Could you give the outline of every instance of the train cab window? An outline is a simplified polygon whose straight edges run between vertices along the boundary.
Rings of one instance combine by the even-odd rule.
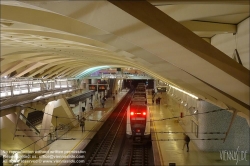
[[[131,105],[130,108],[130,117],[132,125],[135,124],[140,124],[144,126],[145,124],[146,126],[147,110],[147,106],[145,105]]]

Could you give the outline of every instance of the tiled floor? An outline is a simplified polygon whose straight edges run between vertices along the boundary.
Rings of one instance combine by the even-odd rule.
[[[241,161],[233,160],[224,161],[220,159],[220,152],[203,152],[197,149],[196,145],[190,142],[189,147],[189,152],[182,150],[184,142],[184,140],[177,140],[179,139],[183,139],[183,134],[181,133],[175,134],[163,133],[156,133],[156,139],[159,140],[158,145],[159,153],[162,161],[162,165],[167,166],[171,163],[176,163],[176,166],[181,166],[190,165],[194,166],[209,165],[249,165],[249,151],[248,154],[247,161]],[[184,132],[181,126],[174,118],[169,120],[157,121],[153,121],[152,127],[155,132]],[[153,120],[173,117],[172,113],[171,113],[166,104],[166,96],[162,95],[161,105],[151,105],[150,108]],[[174,141],[172,139],[178,139]]]
[[[64,164],[64,160],[69,160],[60,158],[58,159],[53,159],[53,157],[57,156],[50,153],[52,151],[62,151],[66,156],[68,155],[69,157],[70,152],[75,150],[79,148],[79,146],[86,145],[89,141],[88,137],[89,135],[95,133],[92,130],[97,126],[98,126],[104,122],[99,122],[105,117],[109,114],[116,104],[124,97],[127,92],[125,91],[118,93],[116,96],[115,100],[114,102],[112,98],[108,98],[106,102],[105,101],[105,106],[103,109],[101,105],[99,105],[95,106],[95,108],[89,112],[86,113],[85,118],[86,116],[85,126],[85,130],[83,133],[81,127],[75,127],[62,137],[64,139],[58,140],[57,140],[50,145],[49,150],[45,155],[44,153],[45,158],[39,158],[40,162],[36,163],[28,164],[31,165],[38,165],[36,166],[45,165],[69,165],[68,163]],[[46,156],[51,155],[51,158],[46,157]],[[49,162],[54,162],[56,160],[58,161],[55,163],[51,163]]]

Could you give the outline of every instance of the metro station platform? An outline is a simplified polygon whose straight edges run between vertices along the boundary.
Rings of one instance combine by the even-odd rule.
[[[169,163],[175,163],[176,166],[183,166],[190,165],[194,166],[211,165],[249,165],[249,152],[246,160],[242,161],[238,160],[222,160],[220,157],[220,152],[206,152],[200,151],[192,141],[190,142],[189,147],[189,152],[187,152],[187,149],[182,150],[184,144],[183,129],[177,119],[171,119],[160,121],[156,121],[164,118],[169,118],[173,117],[172,113],[167,104],[167,98],[166,94],[159,95],[158,96],[162,98],[160,105],[150,104],[149,107],[151,113],[151,117],[152,144],[155,151],[155,159],[158,160],[156,165],[167,166],[172,165]],[[87,120],[85,122],[85,131],[83,132],[80,126],[69,131],[64,138],[57,140],[50,145],[48,153],[44,154],[45,157],[39,159],[39,162],[30,164],[27,165],[71,165],[64,161],[71,160],[70,156],[74,151],[81,150],[88,144],[94,133],[98,130],[105,119],[106,115],[108,115],[119,101],[124,97],[127,92],[123,91],[117,94],[114,102],[112,98],[107,99],[105,104],[105,108],[102,108],[101,104],[97,105],[94,109],[85,114],[84,116]],[[65,158],[55,158],[55,155],[51,154],[50,151],[60,151],[64,154]],[[160,133],[158,132],[181,132],[179,133]]]
[[[126,94],[128,92],[124,90],[125,91],[119,92],[116,96],[115,94],[115,98],[114,102],[113,99],[109,98],[106,100],[104,108],[102,108],[101,102],[97,101],[93,101],[98,103],[97,104],[94,108],[94,109],[87,112],[83,115],[86,118],[84,131],[82,133],[82,127],[79,126],[72,129],[62,137],[50,144],[49,150],[42,156],[40,156],[38,160],[28,164],[27,165],[41,166],[42,165],[71,165],[66,161],[68,160],[69,161],[73,159],[69,156],[72,155],[78,155],[73,152],[75,151],[79,151],[83,149],[89,142],[92,137],[97,131],[101,126],[101,125],[107,116]],[[77,106],[74,110],[78,110]],[[50,152],[55,152],[58,154],[52,153]],[[65,156],[65,158],[62,157]],[[61,154],[58,153],[63,153]]]

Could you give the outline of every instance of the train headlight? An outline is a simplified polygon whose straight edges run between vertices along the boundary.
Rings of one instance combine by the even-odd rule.
[[[143,115],[146,115],[146,112],[143,112]]]
[[[134,112],[131,112],[131,115],[134,115]]]

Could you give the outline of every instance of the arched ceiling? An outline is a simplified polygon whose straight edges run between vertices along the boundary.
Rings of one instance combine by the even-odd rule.
[[[1,77],[9,75],[16,77],[36,77],[40,78],[71,77],[80,77],[82,72],[90,68],[101,66],[118,67],[134,67],[158,79],[170,83],[194,94],[199,97],[223,108],[231,108],[242,112],[245,116],[249,117],[249,66],[242,66],[227,55],[221,52],[210,44],[211,38],[218,34],[236,33],[238,24],[249,17],[249,0],[213,0],[207,1],[203,0],[149,1],[64,1],[42,1],[1,1]],[[245,55],[243,64],[249,64],[249,58]]]

